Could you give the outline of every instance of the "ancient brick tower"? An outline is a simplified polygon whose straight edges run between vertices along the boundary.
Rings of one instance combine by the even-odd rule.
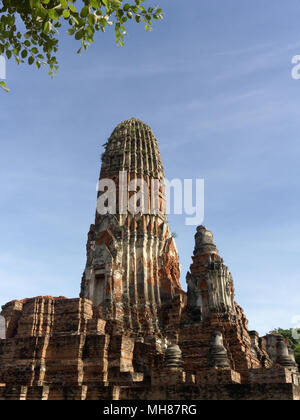
[[[121,327],[132,331],[135,335],[152,333],[160,330],[161,319],[159,309],[161,305],[172,301],[173,297],[181,291],[179,280],[180,270],[176,246],[171,234],[165,211],[165,198],[162,186],[157,184],[157,197],[154,196],[154,180],[164,182],[164,171],[156,139],[151,129],[144,123],[136,119],[131,119],[118,125],[107,142],[105,152],[102,157],[100,180],[107,179],[113,180],[116,186],[116,208],[113,214],[102,215],[96,212],[95,224],[91,228],[88,236],[87,253],[87,262],[81,285],[81,297],[90,299],[98,306],[104,319],[110,319],[118,321]],[[127,211],[132,193],[139,189],[141,193],[140,201],[145,200],[144,187],[148,190],[147,203],[138,203],[140,208],[134,209],[136,214]],[[156,210],[152,199],[157,198]]]
[[[179,281],[179,265],[177,251],[166,217],[164,189],[158,186],[155,206],[152,201],[139,209],[141,202],[136,202],[136,213],[125,212],[124,203],[130,202],[136,192],[152,190],[152,180],[163,181],[164,173],[156,140],[148,125],[134,119],[122,123],[115,129],[106,146],[99,180],[116,184],[116,208],[107,215],[98,206],[95,221],[88,235],[86,267],[82,278],[80,298],[70,299],[45,296],[10,302],[3,306],[1,315],[5,318],[5,339],[0,339],[0,400],[61,400],[65,399],[82,400],[118,399],[125,400],[225,399],[229,400],[246,399],[300,399],[300,377],[293,353],[282,336],[273,333],[261,338],[255,331],[248,331],[248,322],[242,310],[235,301],[233,279],[216,247],[212,233],[203,226],[197,227],[192,263],[187,276],[187,293],[182,290]],[[106,190],[99,188],[98,201],[106,202]],[[130,188],[125,188],[120,179],[125,179]]]

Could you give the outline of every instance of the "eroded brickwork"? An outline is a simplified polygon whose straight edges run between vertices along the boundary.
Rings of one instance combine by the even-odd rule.
[[[82,281],[81,296],[92,300],[95,305],[100,305],[102,317],[107,320],[115,320],[136,335],[144,335],[147,330],[150,334],[159,332],[161,322],[159,311],[161,305],[172,300],[175,295],[182,292],[179,281],[180,274],[179,261],[176,246],[171,234],[166,215],[165,204],[165,195],[162,187],[158,186],[159,191],[157,199],[157,214],[150,214],[154,204],[152,199],[153,180],[164,181],[164,171],[156,139],[151,129],[140,121],[133,119],[120,124],[115,130],[106,145],[102,161],[100,180],[113,180],[116,186],[116,209],[114,215],[102,215],[96,212],[95,224],[91,225],[87,247],[87,263]],[[127,209],[130,204],[133,191],[129,191],[131,182],[135,192],[148,190],[147,201],[141,195],[140,204],[143,211],[136,210],[137,214],[128,213]],[[98,200],[104,192],[99,191]]]
[[[300,400],[299,373],[292,354],[283,338],[278,335],[259,336],[255,331],[248,331],[248,322],[242,310],[235,301],[233,278],[217,250],[212,233],[202,226],[197,227],[192,263],[187,278],[187,294],[182,290],[179,282],[180,266],[175,242],[171,234],[165,211],[165,194],[162,188],[159,192],[159,210],[157,214],[123,214],[118,210],[112,215],[102,215],[98,213],[88,235],[87,262],[82,281],[80,298],[72,299],[48,297],[39,297],[10,302],[2,307],[2,314],[5,319],[5,339],[0,339],[0,400],[35,400],[160,399],[173,400],[196,399],[255,400],[273,399]],[[156,140],[150,128],[140,121],[133,119],[121,124],[115,129],[106,146],[100,178],[116,180],[118,200],[130,200],[130,194],[120,189],[119,173],[126,171],[126,182],[139,179],[146,181],[142,188],[149,188],[152,179],[163,180],[164,172]]]

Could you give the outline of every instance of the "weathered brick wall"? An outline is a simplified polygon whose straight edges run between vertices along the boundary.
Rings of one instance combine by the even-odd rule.
[[[15,386],[0,387],[0,400],[99,400],[140,400],[144,401],[159,400],[163,401],[174,400],[178,401],[201,400],[267,400],[271,401],[282,400],[300,400],[300,388],[290,384],[283,384],[245,385],[235,384],[231,385],[227,384],[201,387],[197,386],[156,386],[155,388],[139,386],[135,387],[103,386],[104,385],[64,386],[37,387]]]
[[[124,329],[122,325],[114,321],[107,322],[100,318],[99,308],[95,308],[88,299],[73,299],[42,297],[13,302],[5,305],[3,310],[11,337],[0,341],[0,384],[7,384],[5,398],[12,399],[16,388],[20,398],[24,398],[24,387],[29,387],[26,393],[26,398],[40,399],[89,398],[103,397],[110,392],[104,385],[125,386],[129,394],[137,387],[147,388],[147,399],[155,398],[157,392],[153,384],[164,387],[163,395],[169,398],[170,391],[168,387],[171,383],[182,388],[179,395],[172,394],[174,398],[180,398],[184,393],[186,398],[192,398],[198,387],[208,387],[214,384],[256,384],[261,385],[298,384],[299,375],[293,375],[289,370],[279,366],[269,369],[257,365],[257,359],[249,353],[251,349],[243,313],[235,320],[213,317],[197,325],[186,323],[185,312],[185,300],[178,295],[172,305],[166,305],[170,310],[166,330],[166,336],[151,336],[137,337]],[[232,370],[208,369],[211,334],[217,329],[222,331]],[[164,367],[164,351],[166,347],[167,337],[178,341],[182,351],[183,363],[183,372],[168,372]],[[48,396],[38,386],[48,386],[50,390]],[[225,398],[231,399],[231,394],[224,394]],[[170,321],[174,321],[175,328],[170,326]],[[217,398],[217,394],[213,394],[211,398]],[[89,386],[84,391],[83,385]],[[151,392],[148,388],[152,382]],[[173,315],[177,313],[178,319]]]

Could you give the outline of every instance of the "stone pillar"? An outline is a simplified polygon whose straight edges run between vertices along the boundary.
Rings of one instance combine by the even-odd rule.
[[[162,385],[166,386],[177,385],[182,384],[186,382],[186,374],[183,369],[182,353],[180,347],[176,344],[172,344],[167,347],[165,354],[165,358],[164,363],[162,368],[152,373],[151,383],[153,387],[158,387]]]
[[[288,347],[283,336],[278,336],[277,341],[277,363],[289,369],[290,370],[294,370],[295,368],[295,364],[290,354],[289,353]]]
[[[23,386],[17,385],[15,386],[8,386],[6,387],[5,396],[4,400],[26,400],[27,392],[27,386]]]
[[[165,363],[164,365],[166,370],[174,370],[172,369],[179,370],[183,370],[182,359],[182,353],[178,345],[174,344],[169,346],[168,346],[165,353]]]
[[[210,350],[209,363],[209,367],[216,368],[230,369],[230,363],[227,355],[227,351],[224,346],[222,333],[218,331],[216,331],[216,332],[212,334],[211,341]]]

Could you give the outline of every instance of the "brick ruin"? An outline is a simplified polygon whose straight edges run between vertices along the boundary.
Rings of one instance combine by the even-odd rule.
[[[0,339],[0,400],[222,400],[300,400],[300,377],[293,353],[282,336],[270,334],[262,338],[254,331],[248,331],[248,322],[241,307],[235,302],[232,276],[216,248],[212,233],[203,226],[197,228],[191,267],[186,277],[187,293],[180,286],[180,267],[176,245],[168,224],[165,208],[165,190],[159,187],[158,211],[154,214],[139,212],[135,215],[119,211],[119,203],[128,201],[133,195],[119,186],[119,172],[126,173],[126,180],[135,186],[134,191],[149,188],[153,179],[164,180],[164,171],[156,139],[151,129],[140,120],[132,119],[118,125],[108,141],[102,160],[100,179],[112,179],[117,186],[117,209],[115,214],[100,215],[96,210],[95,223],[90,227],[87,246],[87,261],[82,280],[80,297],[73,299],[62,297],[38,297],[10,302],[2,307],[2,315],[5,319],[5,339]]]

